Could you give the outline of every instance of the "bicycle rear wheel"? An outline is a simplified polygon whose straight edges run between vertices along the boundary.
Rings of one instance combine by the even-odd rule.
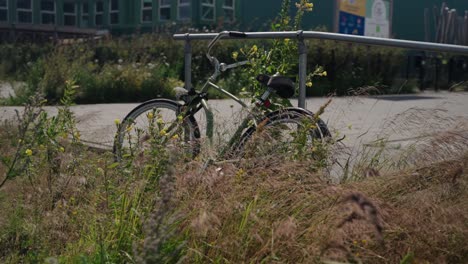
[[[305,155],[314,153],[314,147],[323,143],[326,138],[330,137],[330,133],[325,123],[320,119],[315,120],[313,113],[302,109],[294,108],[288,108],[270,114],[256,126],[250,127],[242,136],[234,152],[237,156],[248,157],[255,157],[280,156],[288,158],[298,158]]]
[[[148,150],[156,145],[162,145],[175,147],[178,152],[182,153],[189,158],[193,158],[198,155],[200,148],[199,140],[200,136],[198,125],[194,117],[190,116],[184,118],[180,117],[182,105],[175,101],[164,99],[154,99],[141,104],[135,108],[122,120],[115,137],[113,150],[115,158],[118,161],[126,157],[144,156]]]

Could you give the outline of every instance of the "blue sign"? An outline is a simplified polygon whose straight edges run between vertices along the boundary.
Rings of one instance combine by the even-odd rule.
[[[339,33],[357,35],[364,35],[365,29],[365,18],[360,16],[354,15],[346,12],[340,11],[339,14]]]

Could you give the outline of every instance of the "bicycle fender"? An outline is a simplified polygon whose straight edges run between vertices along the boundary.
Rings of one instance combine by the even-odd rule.
[[[297,107],[289,107],[278,110],[271,112],[266,115],[266,118],[271,118],[280,114],[283,112],[289,112],[287,111],[294,112],[305,115],[313,116],[314,114],[314,113],[306,109]]]
[[[292,112],[311,117],[312,118],[314,117],[314,113],[311,111],[303,108],[295,107],[288,107],[283,109],[274,111],[266,115],[265,118],[268,119],[274,120],[282,114],[280,113]],[[320,129],[324,136],[328,137],[332,135],[331,134],[326,124],[323,120],[319,119],[318,118],[317,123],[320,128]]]

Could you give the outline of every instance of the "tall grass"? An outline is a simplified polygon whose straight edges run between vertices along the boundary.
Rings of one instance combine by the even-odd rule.
[[[435,262],[440,263],[463,263],[467,261],[468,186],[466,142],[466,131],[458,127],[430,139],[412,149],[413,156],[426,162],[411,162],[390,172],[383,169],[374,174],[356,168],[354,176],[338,184],[329,177],[326,168],[331,165],[317,158],[317,150],[322,152],[320,157],[328,157],[333,154],[333,146],[315,149],[305,158],[285,157],[279,152],[263,156],[252,155],[237,162],[214,163],[200,174],[203,162],[182,160],[177,152],[154,141],[144,153],[140,152],[121,163],[114,163],[112,154],[88,148],[80,143],[79,132],[75,130],[73,116],[68,109],[73,93],[74,83],[68,83],[65,88],[67,96],[62,101],[63,105],[55,118],[42,113],[39,97],[32,101],[19,121],[2,124],[0,131],[1,154],[0,177],[6,181],[0,188],[0,261],[4,263],[38,262],[61,263],[202,263],[213,262],[234,263],[269,262],[288,263],[399,263]],[[371,154],[361,160],[362,167],[380,168],[385,160]],[[428,151],[434,151],[441,157],[428,160]]]

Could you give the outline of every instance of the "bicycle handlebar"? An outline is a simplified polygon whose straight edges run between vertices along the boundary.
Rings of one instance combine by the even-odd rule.
[[[235,31],[229,31],[229,36],[232,37],[243,38],[247,37],[247,34],[243,32]]]
[[[248,61],[245,61],[227,65],[228,64],[222,63],[220,63],[215,57],[210,54],[211,50],[216,43],[222,38],[226,36],[237,38],[243,38],[247,37],[246,33],[237,31],[221,31],[216,37],[212,39],[208,45],[208,50],[206,54],[206,56],[210,62],[215,68],[215,73],[213,74],[213,78],[219,75],[221,71],[223,72],[227,70],[228,69],[234,68],[239,66],[247,64]]]
[[[235,63],[232,64],[220,63],[220,71],[223,72],[229,69],[236,68],[236,67],[244,65],[248,63],[249,62],[247,59],[246,61],[242,61]]]
[[[225,36],[228,36],[236,38],[246,38],[247,36],[247,34],[243,32],[235,31],[221,31],[208,45],[208,47],[207,56],[209,60],[211,57],[210,53],[211,49],[218,40]]]

